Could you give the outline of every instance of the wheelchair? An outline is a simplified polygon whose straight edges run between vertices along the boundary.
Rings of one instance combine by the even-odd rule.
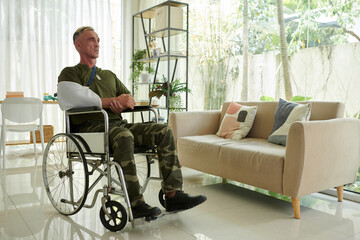
[[[57,134],[50,139],[44,151],[42,171],[44,184],[49,200],[57,211],[64,215],[73,215],[80,211],[82,207],[89,208],[93,208],[100,193],[101,195],[101,207],[99,213],[100,219],[105,228],[114,232],[122,230],[129,221],[135,228],[135,223],[132,212],[124,177],[121,166],[116,162],[112,161],[112,155],[109,150],[109,123],[108,116],[105,110],[96,108],[82,109],[73,109],[65,111],[66,133],[61,133]],[[141,193],[144,193],[149,180],[162,180],[160,170],[158,177],[151,177],[151,165],[154,161],[156,154],[156,146],[152,147],[147,147],[135,146],[134,153],[144,155],[147,160],[135,160],[137,173],[141,187]],[[71,121],[71,116],[85,114],[101,114],[104,118],[105,128],[103,132],[81,133],[72,132]],[[155,116],[155,123],[158,118],[155,110],[149,106],[135,106],[134,110],[123,111],[126,112],[141,112],[142,120],[144,123],[143,112],[152,112]],[[125,201],[126,208],[118,201],[111,200],[112,195],[123,197]],[[164,192],[160,189],[158,196],[161,205],[164,207]],[[103,177],[106,178],[104,186],[98,189],[94,189]],[[95,191],[92,201],[89,203],[86,202],[88,194],[93,190]],[[89,177],[95,173],[100,175],[90,184]],[[150,221],[153,219],[144,219]]]

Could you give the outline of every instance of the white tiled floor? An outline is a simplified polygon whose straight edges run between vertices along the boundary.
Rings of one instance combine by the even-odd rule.
[[[140,223],[133,229],[129,223],[122,231],[116,233],[110,232],[103,227],[99,218],[100,201],[98,200],[95,207],[90,209],[83,208],[79,213],[69,217],[57,213],[48,200],[42,181],[41,168],[41,157],[39,161],[39,167],[35,172],[33,157],[30,149],[12,149],[13,153],[8,156],[6,172],[1,171],[0,212],[0,240],[15,239],[121,239],[127,240],[142,239],[179,239],[183,240],[192,239],[205,240],[244,239],[248,240],[257,239],[312,239],[341,240],[360,239],[360,204],[348,201],[338,203],[336,198],[318,193],[301,198],[301,219],[297,220],[293,218],[291,203],[285,201],[230,184],[222,184],[221,179],[198,172],[187,168],[183,168],[184,182],[184,190],[192,194],[204,194],[209,198],[205,203],[193,209],[179,213],[168,215],[150,223]],[[160,205],[156,196],[161,184],[156,181],[152,181],[145,193],[145,198],[150,205]]]

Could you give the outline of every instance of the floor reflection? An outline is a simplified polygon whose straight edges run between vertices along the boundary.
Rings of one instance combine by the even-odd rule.
[[[339,203],[335,197],[318,193],[307,196],[301,198],[301,220],[294,219],[291,204],[285,197],[234,182],[223,184],[221,178],[201,173],[187,168],[183,168],[184,184],[184,190],[192,194],[204,194],[209,198],[205,203],[191,210],[166,216],[150,223],[137,221],[136,227],[132,228],[129,222],[122,231],[116,233],[110,232],[102,226],[99,218],[100,198],[96,202],[95,206],[90,209],[83,208],[77,214],[70,216],[61,215],[54,209],[49,201],[43,186],[41,164],[35,169],[33,160],[28,155],[9,158],[6,171],[1,170],[0,213],[0,239],[91,239],[122,239],[126,240],[147,239],[179,239],[184,240],[191,239],[206,240],[229,239],[332,239],[354,240],[360,239],[360,204],[347,201]],[[144,195],[147,202],[152,205],[161,207],[157,196],[160,186],[160,181],[152,181],[149,185]],[[92,201],[91,193],[87,200]],[[118,197],[112,198],[124,201]],[[99,183],[100,188],[104,183]]]

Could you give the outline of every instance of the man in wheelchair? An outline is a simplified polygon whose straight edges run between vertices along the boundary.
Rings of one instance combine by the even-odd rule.
[[[74,45],[80,56],[80,62],[75,66],[64,68],[58,78],[58,97],[60,106],[64,111],[76,107],[98,106],[107,111],[109,118],[110,151],[112,151],[114,161],[120,164],[124,173],[127,188],[134,218],[147,217],[155,217],[161,214],[161,210],[157,207],[150,207],[145,201],[141,193],[134,160],[134,146],[156,146],[162,178],[162,189],[165,195],[165,207],[168,212],[183,210],[191,208],[202,203],[207,199],[204,195],[190,196],[182,191],[182,175],[175,147],[173,135],[171,128],[164,124],[150,123],[128,123],[122,119],[121,114],[125,109],[134,109],[135,102],[129,91],[112,71],[100,69],[95,66],[99,53],[99,37],[92,27],[82,27],[77,29],[73,36]],[[82,132],[98,132],[105,128],[102,116],[92,115],[73,116],[72,122]]]

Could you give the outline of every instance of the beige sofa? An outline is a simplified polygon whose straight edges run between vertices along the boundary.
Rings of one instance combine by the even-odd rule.
[[[291,125],[288,136],[286,147],[267,142],[268,137],[272,129],[277,102],[239,102],[240,104],[250,106],[258,106],[257,112],[252,129],[244,139],[238,141],[221,138],[215,135],[230,102],[224,103],[221,111],[180,112],[170,114],[169,123],[173,130],[177,147],[180,163],[184,166],[195,169],[200,171],[268,190],[291,197],[295,218],[300,218],[300,204],[299,197],[330,188],[337,187],[338,193],[338,200],[342,202],[343,185],[355,182],[360,161],[360,120],[344,118],[344,104],[337,102],[328,102],[312,101],[312,107],[310,121],[306,122],[296,122]]]

